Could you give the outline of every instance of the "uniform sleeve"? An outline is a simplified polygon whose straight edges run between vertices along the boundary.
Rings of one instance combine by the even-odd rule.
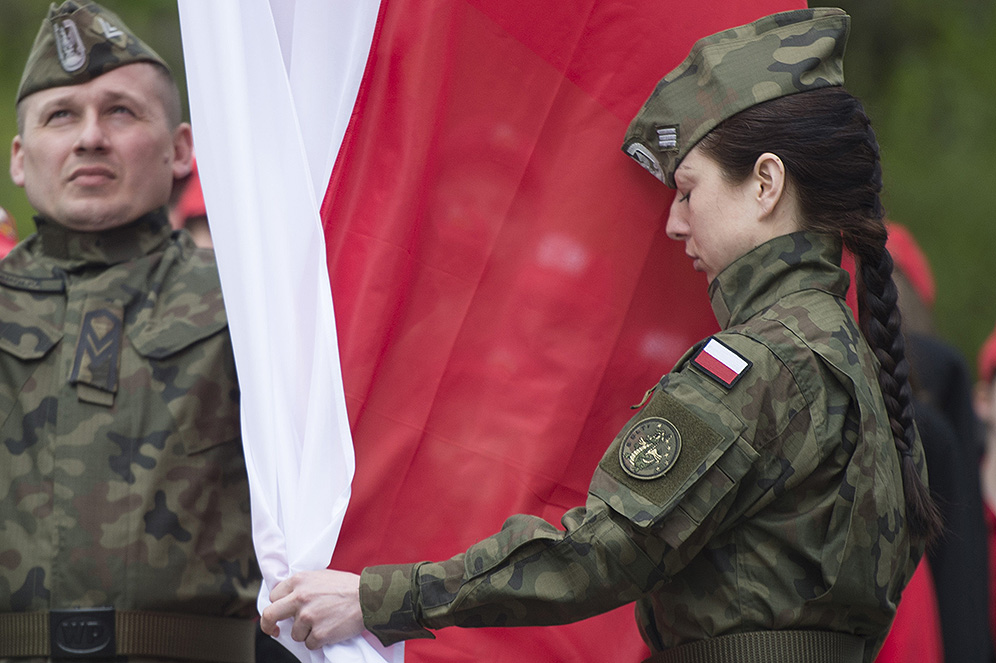
[[[632,602],[663,584],[689,562],[715,532],[733,523],[745,507],[736,505],[736,489],[759,456],[743,436],[748,427],[722,402],[726,391],[711,384],[707,377],[689,368],[665,377],[646,406],[622,429],[608,449],[593,476],[586,505],[566,512],[559,528],[535,516],[519,515],[509,518],[498,533],[472,546],[467,552],[443,562],[369,567],[362,573],[360,590],[365,626],[386,645],[409,638],[433,637],[429,630],[447,626],[478,627],[560,624],[580,620]]]

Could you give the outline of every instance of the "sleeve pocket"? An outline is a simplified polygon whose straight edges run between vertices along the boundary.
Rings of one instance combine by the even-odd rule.
[[[677,518],[697,526],[749,470],[758,455],[740,436],[745,425],[727,412],[716,415],[716,421],[708,423],[667,392],[659,392],[639,415],[629,422],[609,448],[596,470],[589,492],[636,525],[642,527],[655,526],[672,514]],[[635,478],[624,470],[620,450],[629,433],[643,421],[653,417],[665,418],[679,432],[680,444],[673,466],[664,473],[651,479]]]

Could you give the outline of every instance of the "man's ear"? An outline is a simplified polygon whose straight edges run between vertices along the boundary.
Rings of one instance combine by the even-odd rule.
[[[191,126],[187,123],[182,123],[174,130],[173,139],[173,159],[172,166],[173,176],[175,180],[183,179],[191,173],[193,154],[192,131]]]
[[[752,175],[755,183],[755,190],[756,199],[761,208],[764,215],[770,215],[781,199],[786,189],[786,171],[782,160],[776,155],[766,151],[756,160]]]
[[[24,187],[24,172],[23,161],[24,157],[23,148],[19,135],[16,135],[12,141],[9,171],[12,181],[19,187]]]

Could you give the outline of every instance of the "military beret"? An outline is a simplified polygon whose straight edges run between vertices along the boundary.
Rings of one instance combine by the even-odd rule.
[[[681,161],[700,139],[726,118],[762,102],[803,91],[843,84],[843,55],[851,18],[843,10],[832,8],[814,8],[788,11],[767,16],[748,24],[722,31],[697,41],[684,61],[661,80],[628,128],[622,149],[656,177],[674,189],[674,173]]]
[[[35,92],[50,88],[84,83],[117,67],[138,62],[148,62],[163,66],[169,73],[170,67],[155,51],[133,34],[116,15],[96,3],[85,1],[67,0],[60,6],[50,5],[48,16],[43,22],[28,58],[17,94],[17,102]]]

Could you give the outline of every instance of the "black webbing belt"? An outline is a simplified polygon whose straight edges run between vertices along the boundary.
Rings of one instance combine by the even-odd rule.
[[[60,660],[84,660],[88,658],[124,655],[141,656],[221,663],[253,663],[255,659],[255,625],[251,620],[193,615],[139,611],[115,611],[112,607],[44,612],[0,613],[0,657],[49,657]]]
[[[863,659],[864,639],[854,635],[827,631],[799,630],[787,631],[763,631],[734,634],[694,642],[656,653],[643,663],[861,663]]]

